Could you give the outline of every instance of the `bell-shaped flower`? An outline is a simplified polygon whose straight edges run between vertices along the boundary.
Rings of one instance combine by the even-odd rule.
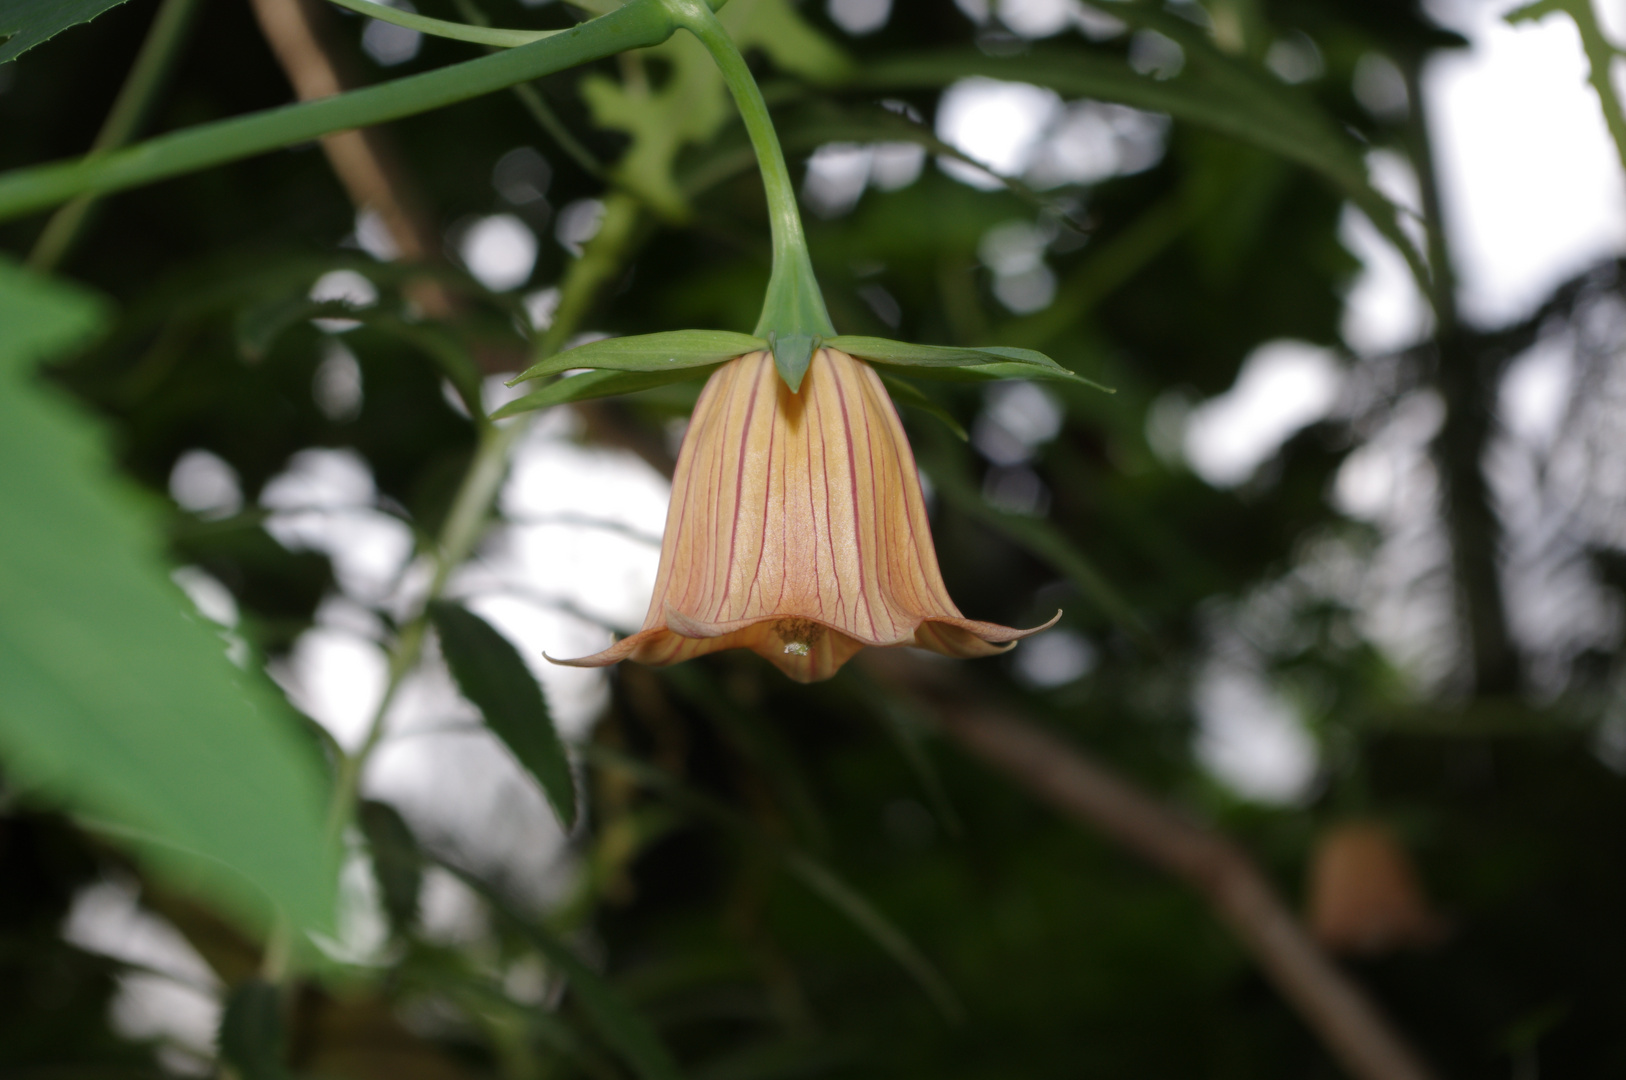
[[[723,649],[750,648],[802,683],[828,678],[864,646],[913,646],[957,657],[981,657],[1005,651],[1017,640],[1054,624],[1023,630],[965,618],[950,599],[939,572],[914,457],[887,391],[873,368],[845,352],[829,347],[815,351],[798,392],[790,391],[766,350],[739,356],[713,372],[698,401],[679,455],[654,594],[641,630],[593,656],[559,662],[589,668],[629,659],[662,666]]]

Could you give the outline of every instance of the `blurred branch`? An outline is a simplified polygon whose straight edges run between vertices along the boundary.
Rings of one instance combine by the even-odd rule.
[[[174,61],[186,39],[198,7],[198,0],[163,0],[130,71],[92,145],[91,154],[124,146],[138,133],[168,77]],[[40,272],[51,272],[66,258],[80,234],[97,197],[84,195],[60,207],[50,218],[26,260],[30,268]]]
[[[1322,953],[1247,854],[1228,838],[1172,809],[1068,743],[1010,711],[977,698],[938,665],[927,667],[898,650],[869,650],[864,659],[873,672],[907,688],[931,710],[944,732],[964,749],[1070,819],[1090,827],[1186,883],[1203,896],[1251,954],[1269,980],[1352,1076],[1364,1080],[1427,1080],[1432,1075],[1415,1052],[1354,983]]]
[[[377,212],[402,259],[411,262],[438,261],[441,249],[438,232],[414,184],[400,166],[384,132],[373,128],[336,132],[321,138],[323,150],[352,203],[359,209]],[[301,102],[338,95],[356,82],[341,68],[324,27],[327,15],[314,0],[251,0],[260,28]],[[452,314],[456,305],[450,293],[437,282],[426,280],[415,283],[409,293],[428,315],[439,318]]]
[[[1508,629],[1498,563],[1500,528],[1482,463],[1491,432],[1493,400],[1508,353],[1487,348],[1489,342],[1461,326],[1457,317],[1454,264],[1443,219],[1442,202],[1421,77],[1422,56],[1410,59],[1405,72],[1412,110],[1407,141],[1420,186],[1427,250],[1432,272],[1429,298],[1435,315],[1436,380],[1446,404],[1446,417],[1433,449],[1444,485],[1444,516],[1450,543],[1460,621],[1466,636],[1473,688],[1477,694],[1506,694],[1516,688],[1519,672],[1518,657]]]

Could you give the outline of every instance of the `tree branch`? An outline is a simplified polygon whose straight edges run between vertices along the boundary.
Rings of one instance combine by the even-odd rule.
[[[1420,1058],[1353,981],[1322,953],[1247,854],[1232,841],[1164,804],[1061,739],[1009,711],[976,699],[964,686],[947,683],[935,666],[929,669],[896,650],[870,650],[869,665],[925,702],[945,733],[960,746],[1072,820],[1092,828],[1200,892],[1253,957],[1265,975],[1350,1074],[1360,1080],[1430,1080],[1431,1074]]]

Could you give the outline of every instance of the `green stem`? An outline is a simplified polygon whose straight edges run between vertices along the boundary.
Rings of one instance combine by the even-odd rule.
[[[710,53],[720,69],[741,114],[759,162],[769,206],[773,262],[767,294],[755,335],[765,338],[774,333],[780,338],[831,336],[835,333],[813,272],[790,174],[764,99],[742,55],[710,8],[697,0],[663,0],[675,23],[694,34]],[[793,383],[793,390],[800,379],[800,372]]]
[[[83,195],[108,193],[230,162],[346,129],[366,127],[470,99],[629,49],[653,46],[667,39],[676,27],[662,0],[635,0],[604,16],[539,41],[498,54],[336,96],[191,128],[120,150],[80,159],[18,170],[0,176],[0,222]]]
[[[465,475],[439,539],[435,571],[422,606],[400,631],[391,653],[386,686],[358,749],[341,760],[329,809],[328,830],[330,844],[338,845],[343,829],[352,816],[364,767],[384,736],[386,717],[406,676],[416,667],[421,657],[428,626],[426,611],[428,602],[441,597],[452,571],[468,557],[484,532],[488,516],[507,469],[509,452],[528,426],[528,419],[505,425],[485,425],[474,460]]]
[[[386,685],[358,748],[340,759],[327,825],[330,845],[336,848],[353,814],[366,764],[384,738],[386,718],[406,677],[421,659],[428,628],[427,605],[442,595],[452,572],[469,557],[486,530],[494,503],[507,470],[510,453],[528,428],[529,417],[503,425],[483,424],[476,454],[463,478],[438,539],[434,573],[421,605],[400,630],[391,653]],[[616,277],[636,228],[639,207],[631,198],[613,196],[607,203],[605,223],[565,278],[562,301],[543,345],[544,353],[569,337],[590,307],[592,298]]]
[[[471,43],[500,47],[516,47],[557,35],[564,31],[533,31],[509,30],[452,22],[419,15],[369,0],[330,0],[334,4],[381,21],[390,23],[434,36]]]
[[[196,13],[199,0],[163,0],[133,65],[90,149],[93,155],[126,145],[141,127],[169,73]],[[62,207],[49,221],[26,260],[30,268],[45,274],[55,269],[69,253],[84,224],[95,200],[87,195]]]
[[[527,82],[513,86],[511,91],[537,122],[571,158],[590,175],[601,179],[605,174],[604,168],[593,156],[568,130],[563,123],[545,102],[534,86]],[[455,0],[459,12],[468,23],[475,26],[489,26],[489,20],[473,0]]]

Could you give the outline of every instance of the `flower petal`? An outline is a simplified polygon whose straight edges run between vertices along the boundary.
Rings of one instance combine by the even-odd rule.
[[[1050,629],[1060,618],[1063,612],[1059,611],[1044,624],[1028,629],[1017,629],[992,623],[960,618],[944,617],[928,618],[916,629],[913,643],[916,647],[958,658],[973,658],[994,655],[1008,651],[1020,639]]]

